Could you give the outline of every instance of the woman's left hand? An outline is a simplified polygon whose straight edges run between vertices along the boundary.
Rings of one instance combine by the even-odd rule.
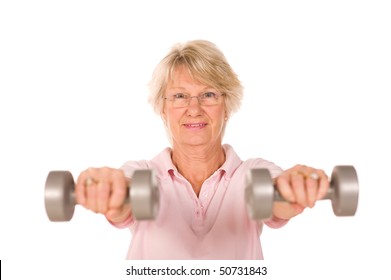
[[[327,193],[329,186],[329,182],[328,177],[324,171],[320,169],[316,169],[305,165],[295,165],[295,166],[282,172],[279,176],[274,179],[274,183],[281,196],[287,201],[285,202],[275,202],[273,206],[273,215],[278,218],[289,219],[303,212],[306,207],[312,208],[314,206],[316,201],[322,199]]]

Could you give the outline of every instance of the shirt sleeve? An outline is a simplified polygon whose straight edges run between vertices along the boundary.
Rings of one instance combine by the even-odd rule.
[[[134,221],[134,219],[132,215],[128,215],[130,216],[123,221],[121,222],[113,222],[109,220],[108,221],[110,224],[117,228],[122,229],[127,228],[133,225]]]
[[[289,219],[284,219],[276,217],[273,214],[273,217],[268,220],[267,220],[264,222],[268,227],[276,229],[282,227],[288,223]]]

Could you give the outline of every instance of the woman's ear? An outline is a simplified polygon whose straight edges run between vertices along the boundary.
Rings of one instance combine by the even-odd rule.
[[[167,122],[167,116],[165,110],[165,109],[164,107],[160,115],[160,116],[164,123],[165,125]]]

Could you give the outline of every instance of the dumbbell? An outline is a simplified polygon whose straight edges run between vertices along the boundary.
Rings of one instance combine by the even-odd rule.
[[[68,171],[50,171],[47,177],[45,185],[45,206],[47,215],[50,221],[69,221],[73,216],[76,204],[75,193],[75,184],[72,174]],[[130,203],[132,210],[132,214],[136,220],[150,220],[156,217],[159,207],[159,193],[153,169],[141,169],[134,171],[130,185],[128,185],[127,197],[125,203]]]
[[[280,201],[285,201],[273,184],[272,177],[268,169],[258,168],[260,169],[250,169],[247,174],[245,192],[245,200],[249,217],[255,220],[262,220],[270,218],[272,215],[273,202]],[[330,180],[330,186],[326,195],[323,199],[331,199],[333,211],[336,216],[354,216],[357,210],[359,189],[357,174],[355,168],[349,165],[340,165],[333,168],[332,174]]]

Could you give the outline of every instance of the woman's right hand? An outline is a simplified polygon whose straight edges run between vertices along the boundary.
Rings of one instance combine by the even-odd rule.
[[[129,203],[125,203],[128,191],[129,180],[125,176],[123,170],[106,167],[100,168],[89,168],[79,174],[75,188],[76,199],[77,203],[94,212],[103,214],[110,222],[121,222],[128,218],[131,214],[131,208]]]

